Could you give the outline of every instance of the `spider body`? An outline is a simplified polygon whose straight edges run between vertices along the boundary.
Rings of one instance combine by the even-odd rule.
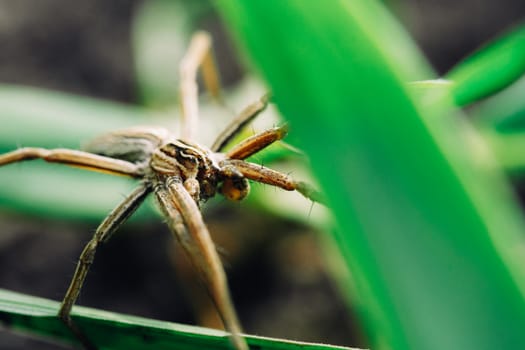
[[[196,33],[193,38],[187,55],[184,60],[181,85],[183,112],[182,136],[178,138],[173,137],[166,129],[141,127],[132,128],[101,135],[85,145],[82,151],[67,149],[22,148],[0,155],[0,166],[15,162],[40,158],[48,162],[57,163],[98,171],[132,177],[140,180],[136,189],[111,211],[98,227],[80,255],[76,269],[57,315],[73,333],[86,349],[97,349],[86,334],[79,328],[71,317],[72,308],[77,299],[98,247],[109,239],[119,226],[126,221],[150,194],[154,195],[171,232],[184,249],[208,291],[226,328],[232,335],[232,341],[237,350],[247,350],[247,344],[240,334],[241,328],[230,296],[225,273],[200,211],[199,205],[219,192],[227,198],[238,201],[249,193],[248,179],[289,190],[295,190],[315,201],[319,201],[319,195],[305,183],[296,181],[286,175],[263,166],[245,161],[245,159],[284,137],[288,131],[286,126],[276,127],[254,135],[233,146],[227,151],[222,151],[242,129],[266,107],[268,100],[267,95],[246,107],[224,130],[209,148],[191,141],[193,130],[196,124],[197,97],[194,83],[197,65],[210,61],[205,59],[209,53],[209,37],[204,33]]]
[[[157,181],[161,181],[160,175],[178,177],[198,204],[216,196],[217,190],[229,200],[241,200],[247,196],[250,188],[248,180],[236,166],[222,152],[214,152],[205,146],[175,138],[169,131],[163,128],[135,127],[105,134],[96,138],[84,145],[83,150],[91,153],[135,163],[139,168],[137,177],[142,177],[153,184]],[[283,128],[274,128],[275,132],[279,132],[278,139],[282,138],[285,134],[281,132]]]
[[[220,154],[211,152],[211,151],[201,146],[180,140],[175,140],[164,144],[155,150],[152,156],[150,165],[155,172],[166,176],[173,176],[179,178],[182,182],[184,186],[197,203],[209,199],[215,195],[220,176],[220,169],[217,158]]]

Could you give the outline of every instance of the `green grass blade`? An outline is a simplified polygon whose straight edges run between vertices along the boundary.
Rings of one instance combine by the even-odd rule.
[[[147,319],[82,307],[74,307],[73,312],[73,317],[77,323],[86,333],[99,349],[132,349],[136,350],[145,349],[179,349],[183,350],[202,349],[231,349],[228,334],[222,331]],[[5,326],[17,331],[29,333],[48,338],[53,341],[69,344],[76,342],[67,329],[56,316],[59,306],[57,302],[0,289],[0,321]],[[284,350],[351,350],[349,348],[307,343],[253,336],[247,336],[247,342],[253,349]]]
[[[123,196],[132,191],[139,184],[136,180],[105,174],[96,173],[38,161],[10,165],[2,167],[0,173],[0,181],[3,185],[0,189],[0,211],[5,212],[12,212],[23,213],[48,218],[75,220],[88,220],[99,222],[122,200]],[[155,217],[155,213],[151,206],[147,205],[134,215],[133,219],[143,219]]]
[[[69,147],[78,148],[81,142],[101,133],[148,122],[151,124],[153,113],[137,107],[109,101],[30,87],[1,84],[0,90],[0,151],[11,150],[21,146],[56,147]]]
[[[501,173],[485,146],[468,126],[454,116],[451,103],[430,94],[426,100],[415,103],[406,91],[404,82],[416,77],[431,76],[407,38],[376,1],[333,1],[328,3],[297,1],[252,1],[230,0],[216,2],[226,22],[246,49],[270,85],[277,104],[301,140],[298,145],[311,157],[312,167],[328,197],[339,227],[334,238],[356,280],[361,315],[365,321],[374,349],[484,349],[525,347],[525,336],[521,326],[525,324],[524,277],[519,256],[512,252],[512,247],[523,245],[523,222]],[[396,47],[403,51],[404,58],[400,60]]]
[[[501,92],[478,104],[470,111],[482,134],[491,146],[498,159],[509,175],[513,177],[522,178],[525,173],[525,156],[523,152],[525,145],[525,99],[523,99],[523,93],[525,86],[525,79],[524,77],[510,87]]]
[[[494,40],[477,51],[462,61],[444,76],[453,82],[452,91],[455,101],[459,106],[463,106],[472,103],[497,92],[514,82],[525,73],[525,26],[522,25],[516,29]]]
[[[508,175],[514,178],[521,178],[525,173],[525,157],[523,150],[525,147],[525,133],[502,133],[490,128],[480,128],[481,133],[482,132],[485,139],[490,145],[498,160],[505,169]]]
[[[34,88],[11,85],[0,85],[0,154],[23,146],[44,147],[48,148],[63,147],[78,149],[82,143],[94,136],[104,132],[142,124],[160,124],[159,120],[153,118],[153,113],[134,106]],[[107,214],[113,205],[117,204],[125,193],[129,192],[134,185],[129,179],[102,174],[98,174],[54,164],[44,164],[41,160],[3,166],[0,172],[0,207],[7,209],[50,217],[99,220]],[[153,212],[149,210],[141,213],[149,215]]]
[[[524,77],[508,88],[480,103],[473,108],[472,113],[477,123],[496,130],[502,134],[507,134],[520,133],[525,131],[525,100],[523,97],[523,92],[525,88],[525,77]]]

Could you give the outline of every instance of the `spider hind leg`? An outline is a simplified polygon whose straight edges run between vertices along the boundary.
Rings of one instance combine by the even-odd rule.
[[[75,272],[59,309],[58,316],[62,322],[66,325],[85,348],[91,350],[96,348],[86,335],[76,324],[71,317],[71,310],[77,299],[95,255],[98,246],[102,243],[106,242],[120,225],[124,223],[142,203],[147,196],[151,191],[150,186],[146,183],[144,183],[129,195],[114,209],[110,213],[102,222],[97,229],[91,240],[87,243],[79,258]]]

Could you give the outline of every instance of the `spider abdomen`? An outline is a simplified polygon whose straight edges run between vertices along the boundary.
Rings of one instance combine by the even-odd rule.
[[[161,145],[163,141],[167,138],[169,134],[167,130],[162,128],[152,128],[136,127],[103,134],[93,139],[89,142],[83,145],[82,149],[88,152],[109,157],[128,161],[134,163],[141,163],[148,160],[155,149]]]

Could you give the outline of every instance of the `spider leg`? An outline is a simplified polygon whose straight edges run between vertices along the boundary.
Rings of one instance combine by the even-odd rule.
[[[140,205],[151,191],[151,187],[146,183],[144,183],[129,195],[115,208],[110,213],[101,223],[95,232],[92,238],[86,245],[79,258],[75,272],[59,309],[58,316],[73,333],[86,349],[97,349],[86,336],[82,330],[74,323],[70,315],[73,306],[77,299],[89,269],[93,261],[96,250],[99,244],[106,242],[120,225],[126,221]]]
[[[227,126],[218,136],[212,145],[211,150],[215,152],[219,152],[223,150],[233,138],[243,130],[245,126],[249,123],[267,107],[270,98],[269,94],[264,94],[261,98],[247,106],[245,109],[241,111],[239,115],[233,120]]]
[[[231,332],[233,345],[239,350],[248,350],[247,344],[240,334],[241,328],[230,296],[225,272],[208,230],[203,221],[202,216],[197,205],[178,178],[169,178],[165,183],[155,187],[155,193],[162,210],[167,218],[170,229],[182,246],[202,279],[222,319],[226,329]]]
[[[190,44],[186,53],[181,61],[179,68],[180,78],[180,84],[181,104],[183,121],[181,137],[186,140],[193,140],[198,127],[198,95],[197,72],[200,66],[204,83],[207,89],[215,98],[219,100],[220,85],[217,70],[214,61],[211,49],[211,38],[209,34],[200,30],[192,36]]]
[[[226,157],[232,159],[237,159],[241,160],[245,159],[254,154],[267,147],[271,144],[279,140],[283,139],[286,135],[288,131],[287,124],[282,126],[273,128],[254,135],[244,140],[235,146],[230,150],[226,153]]]
[[[278,187],[288,191],[297,191],[307,198],[315,202],[326,205],[326,201],[323,195],[313,187],[305,182],[295,180],[291,177],[287,175],[269,168],[256,164],[236,159],[225,159],[220,164],[221,167],[230,166],[234,166],[242,175],[248,179],[258,182]]]
[[[26,147],[22,148],[0,155],[0,166],[15,162],[36,159],[42,159],[48,162],[65,164],[67,165],[85,168],[91,170],[135,177],[143,176],[140,167],[133,163],[118,159],[98,155],[82,151],[67,149],[50,149]]]

